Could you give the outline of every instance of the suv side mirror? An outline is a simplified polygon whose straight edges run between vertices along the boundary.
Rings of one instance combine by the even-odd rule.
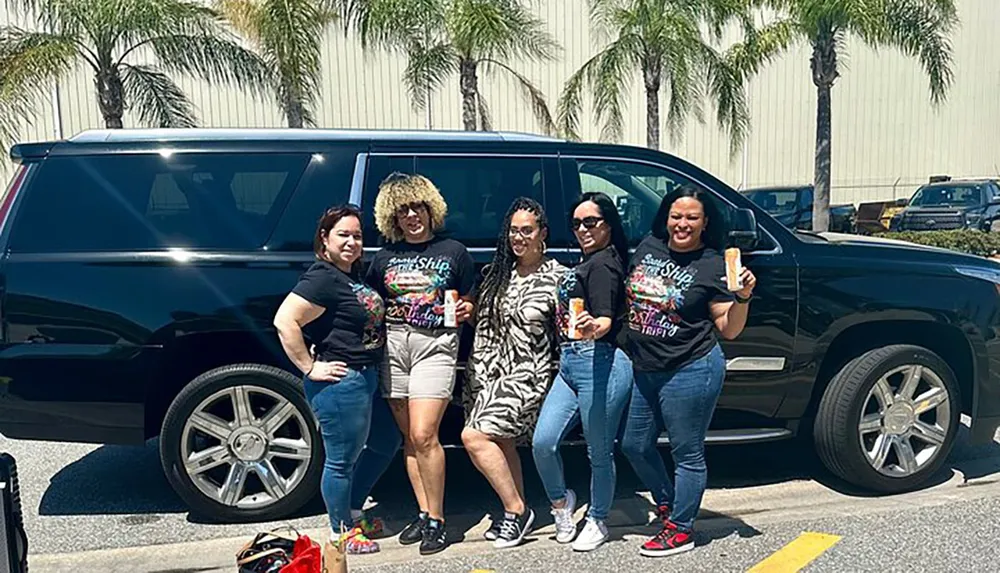
[[[752,210],[745,208],[737,208],[732,214],[730,223],[729,238],[731,245],[739,248],[742,250],[751,250],[756,247],[759,239],[755,215]]]

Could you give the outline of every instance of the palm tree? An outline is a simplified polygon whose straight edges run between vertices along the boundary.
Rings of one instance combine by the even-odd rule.
[[[272,80],[278,105],[284,112],[288,127],[316,126],[313,108],[320,92],[321,74],[321,48],[327,26],[337,20],[337,12],[322,0],[216,0],[216,5],[238,32],[251,41],[275,76]]]
[[[856,37],[874,49],[889,47],[896,48],[904,55],[917,58],[929,79],[931,100],[934,105],[942,103],[953,80],[950,34],[959,21],[953,0],[757,0],[760,4],[781,11],[786,26],[792,31],[791,39],[808,42],[812,49],[810,63],[813,82],[817,90],[817,113],[814,184],[813,231],[828,231],[831,176],[831,90],[840,72],[838,61],[849,36]]]
[[[739,150],[749,128],[749,118],[744,91],[744,80],[775,51],[766,45],[777,42],[786,31],[779,27],[756,30],[749,12],[749,4],[742,0],[589,0],[591,23],[596,40],[608,43],[568,78],[559,101],[558,120],[561,130],[570,137],[577,138],[583,91],[588,88],[592,94],[593,114],[603,123],[601,137],[613,141],[621,140],[624,120],[623,107],[632,73],[641,72],[646,98],[646,146],[655,149],[660,147],[660,111],[661,89],[666,87],[669,97],[666,122],[673,142],[677,142],[689,115],[693,112],[699,122],[704,122],[703,101],[709,95],[716,106],[718,123],[729,130],[732,154]],[[747,39],[721,53],[709,42],[721,40],[724,27],[730,23],[739,24]],[[710,39],[704,37],[702,28],[708,29]]]
[[[193,104],[168,74],[173,73],[199,77],[209,82],[243,86],[261,93],[266,87],[270,74],[263,60],[237,43],[226,30],[219,14],[196,0],[7,0],[14,8],[37,14],[43,31],[28,31],[15,27],[0,28],[0,53],[9,54],[12,61],[26,66],[31,52],[51,54],[57,71],[64,72],[81,61],[89,65],[94,74],[99,107],[108,128],[121,128],[125,109],[135,110],[141,123],[162,127],[191,127],[196,124]],[[16,67],[5,71],[26,75],[29,71]]]
[[[527,78],[512,67],[513,60],[547,61],[552,59],[561,48],[546,30],[543,22],[532,14],[521,0],[339,0],[347,22],[357,27],[363,46],[376,46],[405,53],[408,59],[404,78],[414,109],[421,110],[427,105],[428,94],[441,86],[452,73],[459,72],[462,101],[462,121],[465,130],[492,130],[491,114],[479,86],[480,73],[502,71],[514,78],[528,102],[541,129],[547,134],[554,133],[555,127],[544,94]]]

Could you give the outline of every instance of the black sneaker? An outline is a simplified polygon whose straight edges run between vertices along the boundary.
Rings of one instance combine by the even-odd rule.
[[[399,536],[399,543],[403,545],[409,545],[417,542],[423,540],[423,531],[426,527],[428,522],[428,514],[425,512],[420,512],[417,518],[410,522],[401,532]]]
[[[444,521],[431,518],[427,520],[427,524],[423,530],[423,538],[420,547],[420,555],[430,555],[441,551],[447,547],[447,536]]]
[[[496,540],[498,537],[500,532],[501,524],[504,518],[496,517],[496,515],[491,515],[492,522],[490,527],[484,534],[484,538],[491,541]]]
[[[535,518],[534,511],[528,508],[521,516],[507,512],[501,525],[499,536],[494,542],[494,547],[500,549],[504,548],[515,547],[521,543],[524,537],[530,530]]]

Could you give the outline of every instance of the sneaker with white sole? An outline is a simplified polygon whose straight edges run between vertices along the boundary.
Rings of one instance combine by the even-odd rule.
[[[602,520],[598,520],[588,517],[584,527],[573,543],[572,547],[574,551],[591,551],[597,548],[609,539],[609,533],[607,528]]]
[[[515,547],[521,543],[525,535],[530,531],[535,519],[535,513],[528,507],[523,514],[519,515],[510,512],[506,512],[503,520],[500,526],[500,531],[494,543],[494,547],[499,549]]]
[[[556,532],[556,541],[563,544],[568,543],[573,541],[577,533],[576,524],[573,518],[573,514],[575,510],[576,496],[574,490],[568,489],[565,498],[565,505],[561,508],[552,508],[551,512],[554,517]]]

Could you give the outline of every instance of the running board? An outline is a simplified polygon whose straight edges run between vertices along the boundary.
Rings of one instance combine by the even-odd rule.
[[[728,445],[767,442],[788,439],[793,437],[793,432],[786,428],[749,428],[743,429],[710,430],[706,436],[706,445]],[[580,438],[572,440],[564,440],[561,445],[572,446],[583,446],[586,442]],[[656,440],[659,445],[669,445],[669,439],[664,433]],[[443,447],[447,449],[456,448],[461,448],[462,444],[444,444]]]

